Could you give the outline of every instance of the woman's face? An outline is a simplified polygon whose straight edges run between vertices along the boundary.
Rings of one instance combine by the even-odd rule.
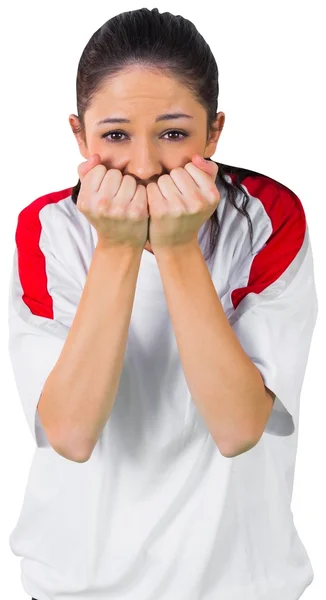
[[[170,173],[173,168],[182,167],[197,153],[206,158],[210,157],[215,153],[216,147],[225,119],[224,113],[218,113],[214,124],[220,131],[211,131],[209,140],[206,139],[206,111],[191,95],[188,89],[178,83],[175,79],[164,76],[160,73],[137,68],[133,68],[122,72],[96,95],[90,108],[85,113],[85,140],[81,134],[75,134],[82,156],[86,159],[93,153],[98,153],[106,169],[114,168],[119,169],[123,175],[132,175],[138,184],[147,185],[152,182],[156,182],[161,175]],[[159,116],[168,113],[184,113],[191,117],[167,118],[158,120]],[[70,115],[69,120],[72,129],[80,125],[77,115]],[[102,120],[114,119],[127,119],[131,122],[114,122],[98,123]]]

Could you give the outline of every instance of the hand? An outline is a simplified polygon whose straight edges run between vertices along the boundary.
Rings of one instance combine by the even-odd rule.
[[[87,160],[79,165],[78,169],[81,185],[77,200],[76,207],[96,229],[98,234],[98,247],[127,246],[143,250],[148,234],[148,211],[146,190],[145,186],[136,184],[136,179],[129,175],[123,176],[119,169],[108,169],[102,164],[100,155],[96,153],[91,155]]]
[[[192,242],[198,243],[198,232],[203,223],[207,221],[215,210],[220,200],[220,195],[215,182],[218,170],[216,163],[204,160],[196,153],[185,166],[172,169],[169,175],[165,174],[158,179],[157,183],[151,183],[146,186],[149,217],[149,226],[148,239],[154,252],[160,249],[186,245]]]

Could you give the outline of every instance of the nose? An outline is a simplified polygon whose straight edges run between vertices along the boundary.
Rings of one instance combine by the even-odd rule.
[[[124,174],[129,174],[135,179],[137,184],[146,186],[150,183],[157,183],[160,176],[166,173],[166,171],[162,166],[159,160],[155,159],[152,152],[147,147],[146,151],[140,149],[131,156],[128,162],[128,166]]]

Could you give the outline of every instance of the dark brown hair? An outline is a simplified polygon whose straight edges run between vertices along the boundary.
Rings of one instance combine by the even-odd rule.
[[[196,100],[205,108],[207,115],[207,140],[211,129],[216,130],[215,124],[219,89],[217,64],[208,44],[191,21],[179,15],[174,15],[168,12],[160,13],[158,9],[141,8],[136,10],[124,12],[108,20],[94,33],[83,50],[78,66],[76,85],[77,103],[77,115],[81,124],[76,133],[85,132],[84,123],[84,114],[103,85],[119,74],[122,69],[138,66],[161,71],[164,75],[172,76],[188,89]],[[249,201],[249,196],[241,184],[245,177],[262,175],[248,169],[243,169],[218,162],[219,167],[218,176],[223,186],[227,191],[227,199],[248,221],[252,250],[252,223],[246,208]],[[211,257],[215,249],[220,226],[216,209],[204,227],[210,227],[209,248],[209,255],[206,259]],[[80,179],[72,189],[72,200],[76,204],[80,186]],[[237,190],[241,191],[244,196],[242,207],[238,207],[236,203]],[[231,181],[224,179],[229,174]]]

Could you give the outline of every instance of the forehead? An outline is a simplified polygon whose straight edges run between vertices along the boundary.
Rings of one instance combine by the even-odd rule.
[[[192,96],[189,90],[176,79],[158,72],[141,69],[132,69],[130,70],[121,72],[108,82],[104,81],[102,87],[93,99],[92,104],[88,112],[93,115],[98,115],[104,118],[110,113],[110,110],[119,110],[119,114],[126,110],[125,116],[132,119],[132,112],[155,113],[155,118],[159,113],[168,112],[185,112],[198,110],[198,104]]]

